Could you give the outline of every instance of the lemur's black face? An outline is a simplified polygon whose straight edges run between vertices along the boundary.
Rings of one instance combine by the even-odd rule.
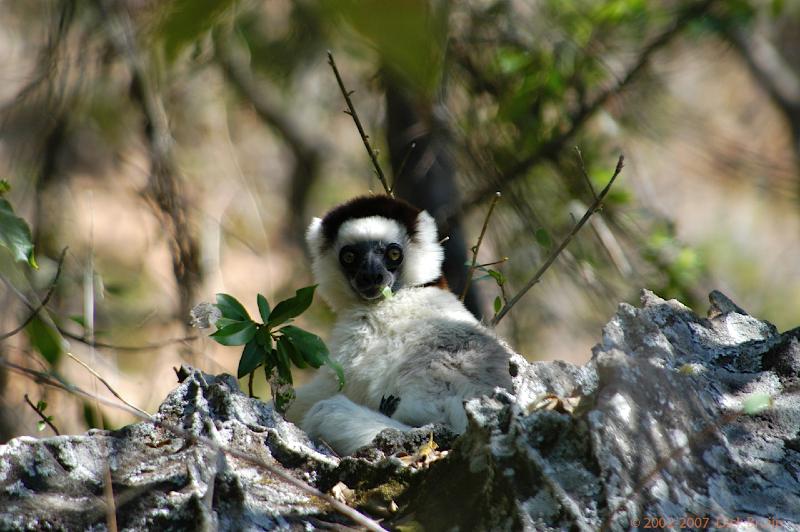
[[[386,243],[379,241],[367,241],[341,247],[339,255],[339,260],[343,270],[351,286],[358,295],[367,301],[379,298],[386,287],[395,287],[399,277],[399,269],[403,261],[403,249],[401,245],[396,243]]]

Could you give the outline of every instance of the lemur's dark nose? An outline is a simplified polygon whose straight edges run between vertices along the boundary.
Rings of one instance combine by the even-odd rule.
[[[360,285],[364,286],[369,285],[376,285],[383,284],[386,278],[384,272],[372,270],[362,270],[357,273],[356,278],[356,282]]]

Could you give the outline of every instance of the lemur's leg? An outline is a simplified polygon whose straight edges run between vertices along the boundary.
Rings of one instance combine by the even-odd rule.
[[[338,383],[336,378],[333,373],[321,369],[310,382],[296,389],[296,399],[294,400],[286,413],[286,419],[294,423],[299,425],[310,408],[318,402],[338,394]]]
[[[369,444],[380,431],[387,428],[392,428],[400,430],[409,430],[409,426],[392,419],[382,414],[355,403],[342,394],[337,394],[330,398],[318,402],[309,409],[302,422],[301,427],[313,438],[322,439],[342,456],[351,454],[360,447]]]

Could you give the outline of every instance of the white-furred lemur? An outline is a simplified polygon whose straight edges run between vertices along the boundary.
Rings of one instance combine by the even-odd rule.
[[[511,390],[509,360],[514,352],[488,329],[479,323],[442,281],[441,265],[445,254],[438,240],[436,224],[431,215],[405,202],[385,196],[358,197],[311,221],[306,237],[313,261],[313,270],[320,294],[338,315],[329,343],[332,357],[344,367],[345,385],[340,392],[335,374],[328,367],[321,369],[311,382],[297,389],[297,398],[287,412],[287,419],[299,424],[313,438],[322,439],[341,455],[346,455],[367,444],[384,428],[407,429],[439,422],[458,434],[466,430],[467,420],[463,405],[465,399],[491,394],[496,386]]]

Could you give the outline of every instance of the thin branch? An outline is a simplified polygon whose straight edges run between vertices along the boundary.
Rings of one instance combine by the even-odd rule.
[[[379,163],[375,152],[369,142],[369,137],[365,132],[354,106],[350,98],[351,92],[347,90],[336,65],[332,52],[328,51],[328,61],[335,75],[337,82],[346,102],[349,110],[345,112],[350,115],[353,119],[374,167],[376,173],[387,195],[394,197],[393,191],[389,185],[387,180]]]
[[[66,355],[73,360],[82,366],[101,382],[114,396],[130,408],[135,410],[145,416],[150,416],[149,413],[137,407],[126,400],[95,370],[69,351],[67,351]]]
[[[409,158],[416,147],[416,142],[411,142],[408,150],[407,150],[394,178],[391,185],[391,189],[394,190],[398,181],[402,176]]]
[[[90,347],[112,349],[122,351],[143,351],[159,349],[172,344],[185,343],[199,339],[201,336],[196,335],[177,338],[173,338],[165,340],[163,342],[142,344],[138,346],[128,346],[118,345],[92,340],[84,336],[76,334],[57,326],[58,332],[64,336],[82,343]]]
[[[664,30],[645,45],[637,58],[617,81],[610,86],[600,91],[588,102],[582,102],[567,122],[566,129],[556,131],[549,140],[544,141],[534,151],[507,170],[496,174],[484,188],[476,190],[472,195],[464,200],[457,212],[466,211],[483,202],[487,196],[495,190],[524,176],[533,167],[544,161],[555,159],[566,143],[575,136],[583,125],[602,108],[609,99],[619,93],[634,81],[647,65],[654,54],[662,49],[681,33],[688,23],[705,14],[716,0],[703,0],[689,6]]]
[[[29,406],[34,410],[44,423],[46,423],[57,436],[60,436],[60,432],[52,422],[50,418],[43,413],[39,408],[30,401],[28,394],[24,394],[24,399]]]
[[[337,500],[333,497],[318,490],[312,486],[295,477],[278,465],[268,463],[255,455],[225,446],[205,436],[194,434],[177,425],[161,420],[155,416],[145,415],[138,411],[129,407],[90,393],[78,387],[64,382],[52,375],[20,366],[0,357],[0,365],[12,371],[25,376],[38,383],[53,387],[84,398],[97,401],[107,406],[125,411],[141,419],[152,423],[188,440],[195,441],[239,459],[262,468],[271,474],[314,497],[319,497],[339,512],[370,531],[379,532],[386,532],[380,524]]]
[[[68,248],[66,246],[62,251],[59,259],[56,273],[52,281],[44,298],[38,306],[32,309],[32,311],[24,321],[16,328],[6,333],[0,334],[0,341],[1,341],[15,335],[25,328],[38,314],[47,304],[52,296],[62,271],[63,265]]]
[[[620,155],[614,172],[608,183],[595,200],[583,216],[555,250],[551,253],[543,264],[521,290],[508,301],[492,320],[491,325],[496,326],[499,322],[522,297],[536,284],[537,284],[542,276],[585,224],[602,206],[604,200],[622,169],[624,165],[624,156]]]
[[[509,257],[504,257],[500,259],[499,260],[487,263],[479,264],[478,264],[474,267],[477,269],[486,267],[501,264],[507,262],[509,259]]]
[[[501,196],[501,192],[495,192],[495,193],[486,216],[476,244],[472,249],[473,254],[471,264],[466,275],[464,287],[460,296],[460,300],[463,302],[469,289],[477,262],[478,253],[488,226],[488,224],[494,209]]]
[[[580,169],[583,177],[588,187],[592,194],[594,200],[597,201],[597,195],[592,184],[591,179],[586,169],[585,165],[580,148],[577,146],[575,146],[575,150],[578,160]]]

